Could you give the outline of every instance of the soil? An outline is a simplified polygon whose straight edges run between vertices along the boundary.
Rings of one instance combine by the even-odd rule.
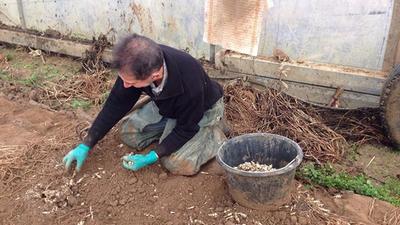
[[[334,217],[353,224],[399,224],[399,220],[395,220],[400,214],[399,209],[387,203],[350,193],[333,194],[318,189],[311,191],[303,187],[297,180],[293,189],[290,203],[275,211],[252,210],[241,206],[234,202],[229,195],[224,172],[214,160],[204,166],[199,174],[190,177],[171,175],[158,164],[153,165],[136,172],[125,170],[121,165],[121,157],[135,150],[122,145],[118,138],[118,127],[112,130],[91,152],[81,171],[77,173],[65,170],[62,164],[62,157],[79,142],[79,135],[75,129],[88,120],[74,111],[58,111],[47,109],[40,105],[29,103],[29,96],[21,95],[9,95],[8,89],[4,89],[0,96],[0,148],[5,149],[9,146],[20,146],[21,157],[2,169],[8,168],[0,183],[0,224],[29,224],[33,225],[40,224],[130,224],[158,224],[162,225],[211,224],[231,225],[238,224],[256,225],[281,224],[329,224]],[[376,154],[376,160],[369,166],[373,166],[381,154]]]
[[[64,113],[51,112],[41,108],[24,103],[17,104],[2,97],[0,99],[1,145],[25,145],[36,143],[36,151],[32,153],[41,155],[26,159],[24,163],[32,164],[26,174],[8,184],[4,183],[0,186],[2,196],[0,198],[0,224],[78,224],[82,221],[86,224],[321,224],[323,220],[316,218],[310,220],[307,216],[307,209],[298,209],[292,212],[286,207],[274,212],[267,212],[247,209],[233,202],[228,193],[225,178],[221,169],[214,161],[205,166],[199,175],[188,177],[171,175],[157,164],[135,173],[122,169],[120,158],[133,150],[121,145],[114,130],[92,152],[80,173],[76,174],[65,171],[61,163],[62,156],[70,150],[78,140],[73,128],[80,120],[75,116]],[[375,201],[375,210],[369,218],[364,206],[373,199],[349,193],[341,199],[334,198],[328,193],[319,190],[314,195],[328,206],[328,209],[341,215],[345,214],[352,221],[362,222],[366,224],[381,224],[387,212],[394,212],[396,208],[384,202]],[[54,142],[62,142],[64,137],[69,144],[54,148]],[[292,203],[299,193],[293,191]],[[42,159],[39,161],[32,160],[38,158]]]
[[[76,117],[64,113],[50,112],[39,107],[23,103],[17,104],[1,96],[0,100],[1,130],[1,146],[14,144],[25,145],[35,143],[37,152],[32,153],[42,155],[33,159],[41,158],[40,162],[28,159],[23,163],[32,164],[26,174],[15,180],[1,185],[0,216],[1,224],[41,224],[78,224],[81,220],[88,224],[189,224],[218,224],[235,224],[235,218],[225,219],[226,214],[236,215],[241,223],[252,224],[268,224],[272,221],[280,221],[284,224],[289,224],[285,215],[281,213],[265,217],[263,212],[252,211],[235,204],[227,193],[224,177],[220,168],[213,162],[206,166],[201,173],[192,177],[174,176],[169,174],[158,165],[151,166],[136,173],[128,171],[122,168],[120,158],[133,150],[120,145],[114,130],[91,153],[81,172],[77,174],[65,171],[61,163],[62,156],[71,149],[78,140],[73,127],[80,123]],[[63,141],[62,137],[66,139],[69,144],[54,148],[54,142]]]

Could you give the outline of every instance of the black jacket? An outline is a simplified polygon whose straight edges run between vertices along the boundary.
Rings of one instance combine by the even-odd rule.
[[[158,96],[154,96],[150,87],[140,88],[124,88],[122,80],[118,77],[104,106],[92,125],[87,136],[83,142],[92,147],[122,118],[124,117],[138,100],[142,92],[144,92],[149,95],[158,107],[160,115],[164,117],[176,119],[177,123],[172,132],[156,147],[156,151],[159,157],[166,156],[179,149],[197,133],[199,129],[198,123],[201,119],[205,111],[211,108],[213,104],[223,96],[223,89],[218,83],[210,79],[198,61],[186,53],[167,46],[160,45],[162,49],[168,73],[167,80],[162,92]]]

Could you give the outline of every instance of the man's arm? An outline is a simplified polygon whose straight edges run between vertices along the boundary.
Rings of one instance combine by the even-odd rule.
[[[98,115],[89,130],[88,134],[83,141],[84,144],[91,148],[108,133],[109,130],[121,119],[125,116],[134,105],[140,97],[141,90],[133,87],[129,88],[124,88],[122,80],[118,77],[111,91],[109,96],[106,101],[103,108]]]

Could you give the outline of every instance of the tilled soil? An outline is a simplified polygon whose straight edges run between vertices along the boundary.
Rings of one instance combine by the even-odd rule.
[[[226,225],[241,224],[325,224],[330,219],[313,216],[311,202],[302,201],[300,193],[306,191],[302,188],[295,188],[291,203],[274,212],[251,210],[243,207],[232,201],[229,195],[223,172],[214,161],[205,166],[197,176],[188,177],[171,175],[157,164],[135,173],[122,168],[120,158],[133,150],[121,145],[114,130],[92,151],[81,172],[75,173],[65,171],[61,162],[62,157],[79,141],[73,128],[80,122],[75,115],[52,112],[24,103],[14,103],[0,96],[0,116],[1,146],[14,144],[27,145],[32,156],[23,160],[28,166],[25,171],[12,170],[19,176],[14,179],[1,184],[0,209],[0,224],[154,224],[222,224]],[[358,217],[362,217],[361,222],[372,224],[382,224],[384,214],[377,214],[376,218],[372,217],[358,216],[356,209],[347,217],[356,222]],[[355,208],[360,207],[359,203],[348,201],[346,207]],[[330,204],[331,210],[339,212],[340,204]],[[320,194],[322,198],[332,199],[328,194]],[[385,204],[387,211],[392,208]],[[301,185],[296,181],[296,187]],[[375,201],[377,205],[382,203]]]
[[[66,172],[61,163],[62,156],[70,150],[78,140],[73,127],[80,122],[74,116],[63,113],[54,113],[26,103],[17,104],[2,97],[0,101],[1,129],[2,146],[14,144],[25,145],[33,149],[31,158],[27,158],[23,163],[31,165],[23,172],[15,170],[19,177],[1,185],[0,216],[1,224],[80,224],[157,224],[233,224],[238,223],[255,224],[281,221],[285,224],[286,216],[276,216],[264,217],[264,213],[255,212],[241,207],[232,202],[228,194],[221,170],[215,166],[215,162],[210,164],[198,175],[191,177],[175,176],[169,174],[161,168],[159,164],[144,169],[136,173],[123,169],[120,164],[120,159],[123,155],[132,151],[119,143],[114,130],[93,150],[80,173]]]

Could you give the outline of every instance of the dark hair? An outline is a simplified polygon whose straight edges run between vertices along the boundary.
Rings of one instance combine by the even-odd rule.
[[[163,64],[164,60],[162,51],[159,45],[152,40],[146,37],[137,34],[133,34],[124,38],[114,47],[113,54],[113,67],[119,69],[128,69],[128,71],[134,75],[136,79],[143,80],[149,77],[152,73],[161,68]]]

